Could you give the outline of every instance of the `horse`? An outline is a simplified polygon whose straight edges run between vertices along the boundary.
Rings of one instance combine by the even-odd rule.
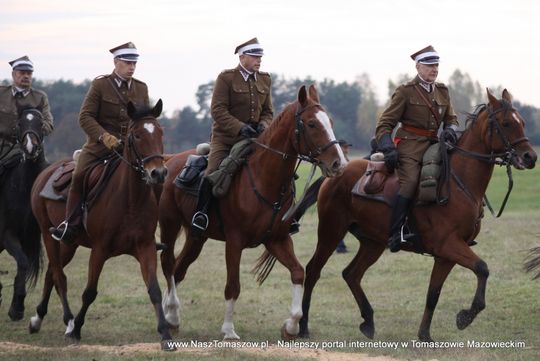
[[[48,164],[45,158],[43,147],[42,115],[40,111],[34,108],[21,110],[18,125],[18,137],[15,147],[19,147],[23,152],[9,159],[1,159],[11,154],[10,147],[5,150],[0,158],[0,162],[15,163],[12,168],[4,164],[0,164],[0,173],[4,173],[0,177],[0,253],[4,249],[16,260],[17,272],[14,281],[12,301],[8,313],[11,320],[16,321],[21,320],[24,316],[24,302],[26,295],[26,286],[34,287],[42,265],[42,252],[40,231],[31,209],[30,202],[30,196],[32,185],[37,176]],[[3,287],[0,282],[0,292]]]
[[[164,166],[163,153],[163,131],[156,118],[162,113],[162,103],[160,99],[153,108],[136,109],[132,103],[128,103],[128,113],[130,119],[125,145],[121,154],[117,153],[120,162],[99,196],[95,199],[86,216],[86,232],[80,232],[75,244],[71,246],[54,240],[48,230],[63,221],[65,213],[65,201],[45,199],[40,194],[49,178],[65,161],[58,161],[47,168],[39,175],[32,190],[31,200],[33,209],[42,232],[49,263],[46,273],[42,297],[35,316],[31,318],[29,327],[30,333],[38,332],[46,314],[53,283],[60,297],[64,312],[63,321],[67,325],[66,338],[73,343],[81,340],[81,330],[87,310],[97,296],[97,285],[100,274],[107,259],[124,254],[132,255],[139,263],[141,271],[151,302],[154,306],[158,323],[157,329],[161,337],[163,349],[168,350],[167,341],[172,339],[161,306],[161,291],[156,277],[157,259],[155,243],[155,232],[157,225],[158,202],[153,189],[154,185],[163,183],[167,170]],[[82,306],[75,319],[71,312],[67,298],[67,281],[63,269],[72,259],[79,244],[91,249],[87,284],[82,296]]]
[[[347,162],[332,130],[332,123],[320,102],[315,85],[311,85],[307,91],[305,85],[299,89],[296,101],[287,105],[264,132],[251,145],[252,151],[245,165],[239,169],[232,182],[229,192],[211,207],[209,228],[200,236],[191,229],[191,221],[195,212],[196,198],[172,184],[175,176],[182,169],[191,150],[176,155],[166,163],[170,172],[165,182],[160,202],[160,218],[161,240],[168,248],[161,253],[162,269],[169,286],[162,300],[167,320],[172,325],[179,327],[178,311],[179,303],[175,288],[184,278],[190,264],[196,260],[208,238],[224,241],[227,276],[225,291],[225,315],[221,330],[226,340],[240,339],[234,329],[233,317],[234,305],[240,294],[240,260],[243,249],[263,244],[266,248],[254,270],[262,284],[277,259],[290,271],[293,297],[290,313],[282,328],[282,337],[294,337],[298,332],[298,321],[301,316],[300,300],[305,271],[295,256],[289,230],[291,219],[282,220],[286,210],[291,208],[294,196],[292,188],[297,160],[301,158],[318,165],[324,175],[331,177],[340,173]],[[182,226],[187,230],[185,243],[178,257],[174,258],[174,244]]]
[[[455,318],[458,329],[465,329],[485,307],[486,284],[489,273],[487,264],[472,251],[471,246],[480,229],[480,220],[483,214],[483,199],[495,164],[507,165],[509,171],[512,165],[519,170],[534,168],[537,156],[524,134],[524,120],[513,106],[510,93],[505,89],[502,93],[502,99],[495,98],[488,89],[487,94],[490,103],[482,105],[468,117],[467,126],[454,150],[449,156],[450,172],[449,197],[446,205],[441,206],[436,203],[414,207],[411,217],[421,238],[421,251],[434,256],[434,261],[423,315],[418,334],[420,341],[432,341],[430,328],[433,315],[445,280],[456,264],[471,270],[477,277],[477,288],[470,309],[461,310]],[[344,268],[342,275],[354,297],[364,321],[359,327],[364,336],[373,339],[375,332],[373,310],[361,285],[364,273],[379,259],[386,247],[391,208],[388,204],[352,194],[351,190],[356,182],[366,171],[368,160],[360,159],[350,162],[340,177],[326,179],[308,192],[316,194],[319,221],[317,247],[306,268],[305,289],[302,302],[303,316],[300,322],[300,336],[309,337],[308,319],[312,293],[322,269],[340,241],[349,230],[360,242],[359,250],[351,262]],[[414,247],[406,247],[411,252]],[[305,198],[306,203],[313,202]]]

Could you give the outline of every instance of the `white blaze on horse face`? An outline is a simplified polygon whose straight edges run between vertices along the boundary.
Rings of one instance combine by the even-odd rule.
[[[327,133],[330,142],[331,141],[335,141],[336,139],[335,135],[334,135],[330,120],[328,116],[325,112],[321,111],[318,111],[315,115],[316,117],[320,122],[323,126]],[[339,144],[335,144],[332,146],[337,147],[338,155],[339,153],[340,162],[342,165],[346,165],[347,161],[341,148]]]
[[[151,135],[153,133],[155,129],[155,125],[151,123],[146,123],[145,122],[144,127]]]
[[[521,120],[519,118],[514,111],[512,114],[512,116],[515,120],[517,123],[521,124]]]
[[[33,148],[32,140],[29,134],[27,134],[24,141],[27,153],[28,154],[32,154]]]

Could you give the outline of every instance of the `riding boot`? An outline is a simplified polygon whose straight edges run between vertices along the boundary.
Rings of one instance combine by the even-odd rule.
[[[192,219],[192,230],[197,234],[201,233],[207,229],[209,220],[208,217],[208,211],[210,203],[212,196],[212,186],[210,182],[206,176],[204,176],[199,187],[197,204],[196,211]]]
[[[291,235],[295,234],[299,232],[300,223],[294,218],[293,218],[291,223],[290,226],[289,231],[289,235]]]
[[[410,206],[412,202],[412,199],[399,195],[398,194],[396,202],[392,210],[390,225],[391,225],[390,232],[390,236],[388,242],[388,246],[391,252],[397,252],[400,250],[402,241],[402,228],[405,222],[408,211]]]
[[[53,227],[49,228],[52,238],[58,241],[61,241],[68,245],[72,245],[75,239],[79,233],[82,227],[82,197],[79,192],[75,191],[71,185],[69,192],[66,207],[66,219],[57,227]]]

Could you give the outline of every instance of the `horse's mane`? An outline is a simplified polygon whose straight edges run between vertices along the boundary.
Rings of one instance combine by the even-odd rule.
[[[280,125],[282,119],[289,113],[293,111],[293,106],[296,105],[296,102],[294,102],[286,104],[282,111],[273,119],[269,126],[259,139],[263,141],[266,139],[271,137],[276,130]]]
[[[474,125],[478,118],[481,113],[487,109],[488,109],[488,104],[480,104],[476,105],[472,113],[465,113],[467,117],[465,125],[466,124],[465,128],[466,130],[470,128]],[[499,99],[498,101],[500,102],[502,106],[505,111],[508,110],[512,109],[512,104],[508,101],[505,99]]]

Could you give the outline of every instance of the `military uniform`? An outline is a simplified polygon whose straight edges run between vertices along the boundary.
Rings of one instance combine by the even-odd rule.
[[[214,121],[212,129],[211,148],[207,173],[217,169],[221,161],[228,155],[231,148],[235,143],[243,139],[239,134],[241,128],[247,124],[252,125],[254,129],[261,122],[265,127],[269,125],[273,118],[273,109],[271,93],[271,76],[265,72],[256,72],[244,79],[242,66],[238,65],[235,69],[223,70],[216,80],[211,105],[211,113]]]
[[[400,121],[403,125],[397,130],[394,142],[396,143],[399,155],[399,162],[398,175],[400,183],[400,194],[407,197],[413,197],[416,192],[417,184],[423,155],[429,146],[437,140],[437,132],[442,122],[445,127],[458,124],[457,118],[451,105],[448,89],[443,83],[434,83],[432,91],[428,93],[424,87],[420,86],[420,80],[418,76],[411,81],[398,87],[391,98],[391,102],[379,119],[376,129],[376,136],[379,141],[384,134],[390,134]],[[415,85],[433,105],[433,109],[440,115],[438,119],[433,115],[428,106],[415,89]]]
[[[137,107],[150,105],[147,84],[132,77],[129,87],[113,72],[112,74],[98,77],[94,79],[80,109],[79,124],[88,137],[83,147],[76,166],[72,187],[76,187],[77,191],[82,192],[82,179],[87,168],[97,160],[112,152],[99,140],[101,135],[107,132],[122,140],[125,138],[130,118],[127,113],[127,104],[129,100]]]

